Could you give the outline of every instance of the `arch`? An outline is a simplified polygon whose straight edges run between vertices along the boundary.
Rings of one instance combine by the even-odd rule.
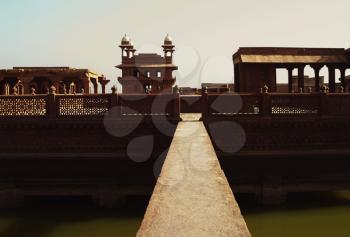
[[[24,95],[24,85],[21,83],[19,83],[17,87],[18,87],[18,94],[20,95]]]
[[[335,74],[336,90],[334,91],[339,92],[342,90],[340,89],[342,85],[341,84],[341,73],[340,69],[336,68],[338,69],[335,69]]]
[[[346,85],[345,92],[350,92],[350,87],[349,83],[350,77],[350,68],[349,68],[345,70],[345,79]]]
[[[341,81],[341,73],[340,69],[335,69],[335,77],[336,83],[340,83]]]
[[[304,78],[305,88],[305,92],[314,92],[316,91],[315,84],[315,72],[313,68],[310,65],[306,65],[304,69]]]
[[[4,77],[4,78],[0,83],[1,94],[8,95],[12,94],[13,93],[13,89],[17,84],[19,81],[17,77]],[[8,91],[5,91],[5,87],[6,83],[9,87]]]
[[[75,83],[73,82],[71,82],[69,86],[69,94],[76,94],[77,92],[77,88]]]
[[[320,71],[320,85],[322,88],[322,85],[328,85],[329,81],[329,73],[328,68],[327,66],[323,66]]]

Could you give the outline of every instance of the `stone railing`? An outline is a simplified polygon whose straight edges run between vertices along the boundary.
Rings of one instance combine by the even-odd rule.
[[[350,93],[267,93],[252,93],[214,94],[202,93],[202,109],[203,117],[234,116],[346,116],[350,115]]]
[[[23,117],[24,118],[56,118],[93,117],[102,117],[107,112],[112,109],[117,116],[164,116],[176,119],[180,119],[180,101],[178,93],[170,94],[146,95],[126,95],[114,93],[110,94],[88,95],[79,94],[73,95],[65,95],[52,93],[46,95],[0,96],[0,119],[17,118]]]

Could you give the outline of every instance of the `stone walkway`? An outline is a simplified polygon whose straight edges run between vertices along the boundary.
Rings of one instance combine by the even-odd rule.
[[[194,115],[187,115],[184,119],[178,126],[167,157],[153,194],[137,237],[215,237],[217,236],[222,237],[251,236],[225,176],[221,168],[208,134],[203,123],[198,121],[198,116]]]

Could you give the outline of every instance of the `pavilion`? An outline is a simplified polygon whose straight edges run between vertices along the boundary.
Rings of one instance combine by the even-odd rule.
[[[242,47],[233,56],[235,80],[235,92],[257,92],[265,85],[269,86],[269,91],[276,92],[277,90],[276,69],[288,69],[288,91],[293,93],[293,70],[298,69],[298,76],[297,85],[298,91],[305,91],[304,76],[304,70],[307,65],[311,66],[315,73],[315,91],[319,92],[322,85],[320,85],[320,71],[325,65],[328,69],[329,75],[329,92],[336,92],[336,69],[340,70],[341,77],[339,78],[342,86],[345,91],[349,91],[345,74],[347,69],[350,69],[350,49],[338,48],[280,48]]]

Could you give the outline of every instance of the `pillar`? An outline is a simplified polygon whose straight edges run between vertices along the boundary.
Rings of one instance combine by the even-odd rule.
[[[92,83],[94,88],[94,92],[92,93],[97,94],[98,94],[98,90],[97,79],[95,78],[90,78],[90,79]]]
[[[329,90],[332,94],[333,93],[336,91],[335,76],[335,68],[332,66],[328,66],[329,74]]]
[[[341,79],[340,77],[341,84],[344,89],[344,92],[347,92],[346,83],[346,74],[345,76],[346,72],[346,67],[342,67],[340,70],[341,74]]]
[[[293,89],[293,72],[294,68],[292,67],[288,68],[287,67],[288,73],[288,92],[291,93],[292,93]]]
[[[298,67],[298,90],[300,90],[300,88],[304,91],[302,92],[306,91],[304,89],[304,71],[305,65],[301,65],[299,66]]]
[[[315,74],[315,92],[320,92],[320,74],[321,66],[315,66],[313,67]]]

